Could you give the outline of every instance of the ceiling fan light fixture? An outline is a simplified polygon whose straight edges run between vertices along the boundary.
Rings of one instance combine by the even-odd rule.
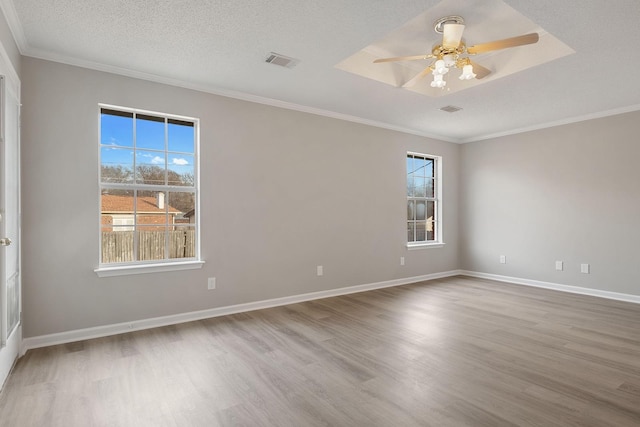
[[[434,74],[434,80],[430,83],[431,87],[438,88],[443,88],[446,86],[446,82],[443,78],[443,74]]]
[[[442,59],[444,60],[445,64],[445,66],[449,68],[453,66],[455,66],[456,62],[454,55],[450,54],[446,54],[448,55],[444,55]]]
[[[469,80],[473,79],[477,76],[476,75],[473,71],[473,67],[471,64],[463,65],[463,69],[462,73],[459,78],[461,80]]]
[[[434,67],[434,74],[441,75],[447,74],[449,70],[444,60],[440,59],[435,62]]]

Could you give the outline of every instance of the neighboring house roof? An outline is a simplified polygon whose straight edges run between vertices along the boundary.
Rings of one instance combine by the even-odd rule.
[[[185,213],[184,212],[184,217],[190,218],[191,217],[195,215],[195,209],[191,209],[191,210]]]
[[[102,213],[133,213],[133,197],[107,194],[103,194],[101,197],[101,209]],[[164,213],[166,209],[158,207],[158,201],[157,197],[148,196],[144,197],[138,197],[137,199],[136,213]],[[169,205],[168,206],[169,213],[180,213],[181,211]]]

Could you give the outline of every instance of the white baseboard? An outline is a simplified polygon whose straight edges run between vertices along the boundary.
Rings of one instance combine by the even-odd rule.
[[[612,292],[589,288],[580,287],[527,279],[498,275],[471,271],[461,270],[460,273],[461,275],[517,284],[554,290],[565,292],[592,296],[640,304],[640,295],[636,295]]]
[[[96,338],[193,321],[290,304],[336,296],[344,295],[383,288],[404,285],[423,281],[455,276],[463,273],[459,270],[450,271],[373,283],[296,295],[241,304],[185,313],[89,328],[27,338],[22,341],[20,354],[24,355],[28,350],[43,347]]]

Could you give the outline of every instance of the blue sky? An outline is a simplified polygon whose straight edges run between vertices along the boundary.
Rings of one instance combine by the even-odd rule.
[[[165,123],[161,122],[136,118],[136,143],[135,158],[136,164],[146,164],[164,167],[166,160],[169,169],[181,174],[188,173],[194,174],[194,127],[172,123],[168,123],[168,155],[165,161]],[[115,166],[120,165],[131,170],[133,166],[134,156],[133,143],[134,139],[133,130],[133,118],[107,114],[101,114],[101,161],[103,165]]]

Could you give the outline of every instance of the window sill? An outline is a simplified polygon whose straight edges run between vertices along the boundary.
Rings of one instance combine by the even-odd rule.
[[[121,265],[109,267],[100,267],[94,270],[98,277],[106,277],[130,275],[150,273],[175,271],[196,269],[200,269],[204,265],[204,261],[198,261],[175,262],[167,263],[146,264],[128,265]]]
[[[435,248],[439,248],[444,247],[445,243],[441,242],[433,242],[435,243],[414,244],[407,244],[407,249],[410,250],[418,250]]]

